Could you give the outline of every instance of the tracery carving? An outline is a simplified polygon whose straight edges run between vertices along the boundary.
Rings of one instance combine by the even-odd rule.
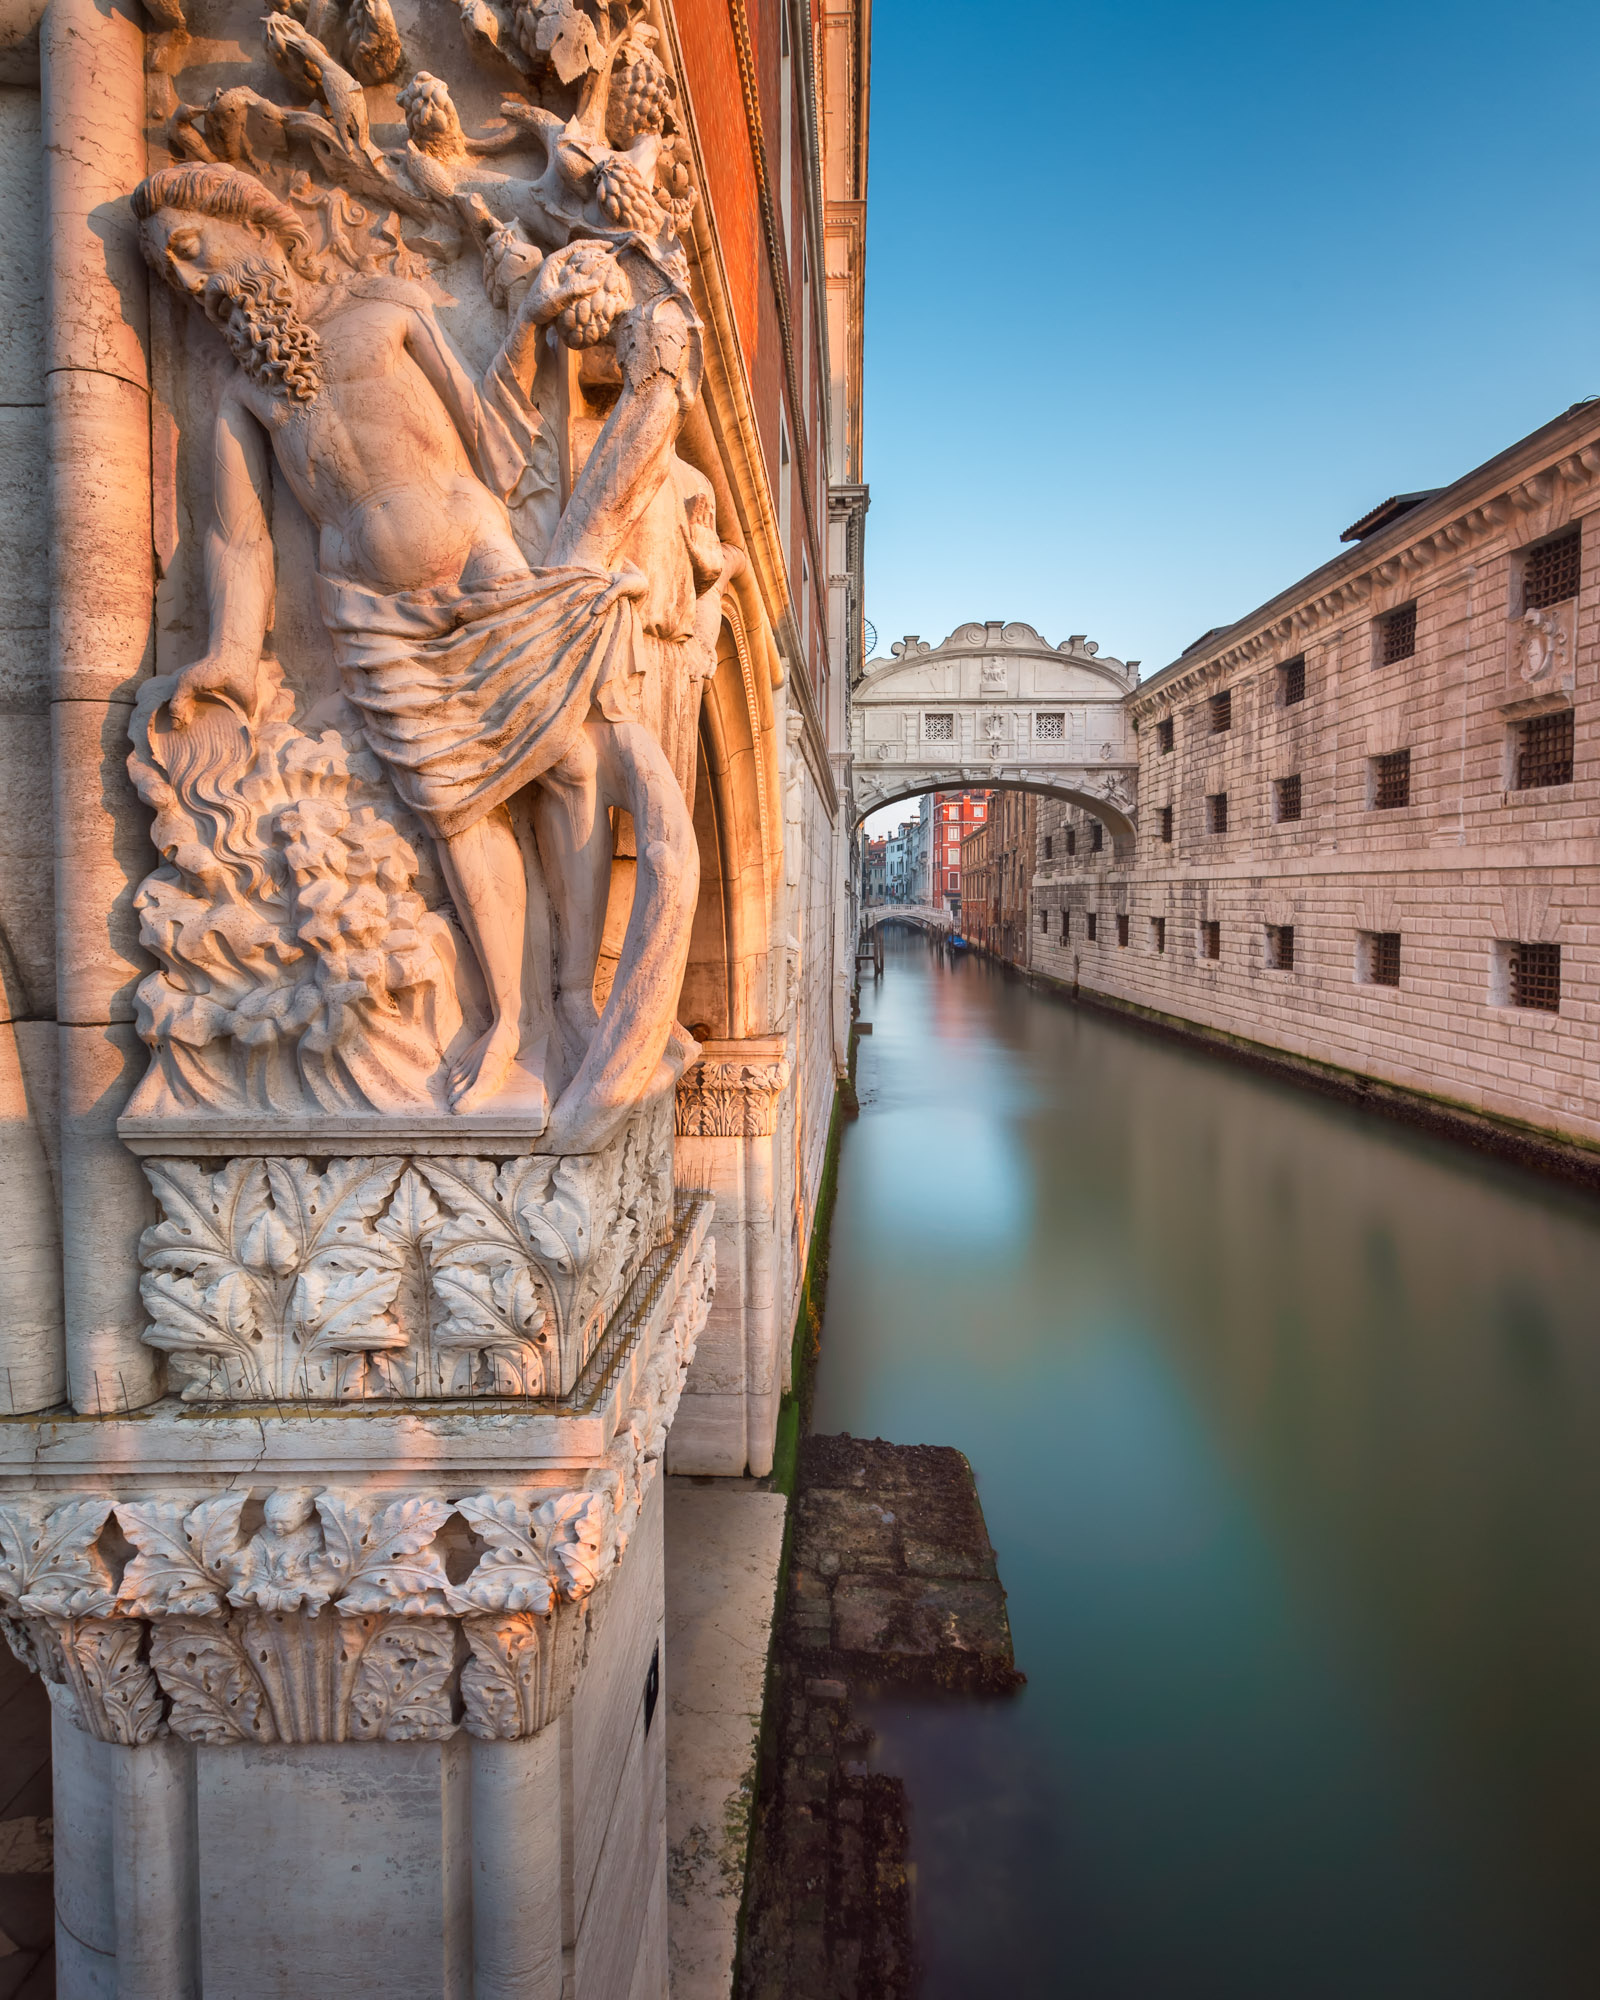
[[[680,234],[697,200],[671,78],[638,0],[464,0],[465,48],[505,89],[499,122],[469,131],[445,77],[416,68],[392,98],[368,99],[407,69],[389,0],[272,0],[264,52],[289,102],[242,83],[176,108],[166,130],[173,159],[134,194],[146,258],[217,327],[233,358],[215,412],[213,515],[204,551],[211,634],[201,659],[148,685],[136,716],[133,766],[164,860],[139,897],[145,940],[160,966],[141,986],[139,1026],[153,1060],[129,1114],[139,1120],[250,1114],[312,1124],[331,1115],[515,1111],[550,1152],[590,1153],[608,1143],[637,1101],[668,1090],[694,1045],[673,1020],[698,884],[689,808],[700,685],[713,670],[723,590],[745,559],[718,539],[713,488],[674,448],[701,381],[701,334]],[[272,622],[274,551],[263,500],[274,463],[317,535],[317,587],[344,699],[302,716],[264,645]],[[486,370],[471,372],[440,322],[444,270],[499,311],[504,335]],[[603,1008],[595,1000],[614,821],[635,865],[631,915]],[[403,147],[377,143],[392,101],[406,125]],[[501,1318],[528,1306],[526,1294],[492,1302]],[[529,928],[547,893],[559,921]]]

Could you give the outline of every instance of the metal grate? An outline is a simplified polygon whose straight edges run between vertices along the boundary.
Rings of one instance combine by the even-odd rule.
[[[1558,1013],[1560,1001],[1560,945],[1547,943],[1518,942],[1511,945],[1509,955],[1510,992],[1511,1004],[1518,1007]]]
[[[1299,704],[1304,700],[1306,691],[1305,656],[1298,656],[1283,663],[1279,670],[1281,682],[1281,699],[1284,706]]]
[[[1066,853],[1069,858],[1075,856],[1077,847],[1077,839],[1076,830],[1068,828],[1065,835]]]
[[[1390,612],[1380,620],[1380,664],[1389,665],[1414,656],[1416,651],[1416,605],[1412,603]]]
[[[1129,942],[1129,917],[1125,914],[1118,914],[1116,919],[1117,943],[1119,947],[1126,947]]]
[[[1089,942],[1096,942],[1098,925],[1096,912],[1087,912],[1086,917],[1086,937]]]
[[[1276,817],[1279,822],[1299,821],[1302,816],[1301,778],[1298,773],[1275,780],[1275,795]]]
[[[1530,718],[1517,725],[1514,788],[1520,790],[1571,783],[1573,777],[1574,715],[1572,709],[1562,709]]]
[[[1401,933],[1368,933],[1366,939],[1366,974],[1368,982],[1388,987],[1398,987],[1400,983]]]
[[[1295,947],[1295,932],[1293,926],[1268,925],[1266,929],[1268,965],[1271,970],[1292,971],[1294,967]]]
[[[1214,834],[1226,833],[1228,829],[1228,796],[1225,792],[1206,796],[1207,832]]]
[[[1046,712],[1035,714],[1035,738],[1042,740],[1065,740],[1065,712]]]
[[[1232,694],[1230,689],[1211,696],[1209,703],[1209,725],[1211,734],[1225,733],[1232,729]]]
[[[1173,808],[1169,805],[1159,808],[1159,836],[1162,844],[1171,844],[1173,839]]]
[[[1529,551],[1524,558],[1523,581],[1524,609],[1545,608],[1577,597],[1579,588],[1581,556],[1581,528],[1575,527],[1564,534]]]
[[[1062,913],[1061,934],[1063,942],[1067,941],[1071,935],[1071,907],[1063,907]]]
[[[935,741],[954,741],[954,717],[953,712],[924,714],[923,731],[926,740]]]
[[[1103,850],[1104,829],[1102,821],[1094,820],[1090,826],[1090,850],[1097,853]]]
[[[1166,950],[1166,918],[1154,916],[1151,920],[1151,936],[1153,949],[1158,954],[1164,954]]]
[[[1215,961],[1220,959],[1220,921],[1202,921],[1200,928],[1201,955],[1206,959]]]
[[[1157,721],[1156,735],[1158,752],[1162,754],[1170,753],[1174,746],[1174,720],[1169,716]]]
[[[1410,802],[1410,751],[1406,749],[1372,759],[1373,779],[1372,810],[1388,810],[1406,807]]]
[[[1049,929],[1049,914],[1047,909],[1041,909],[1040,914],[1040,929],[1042,934],[1048,935]]]

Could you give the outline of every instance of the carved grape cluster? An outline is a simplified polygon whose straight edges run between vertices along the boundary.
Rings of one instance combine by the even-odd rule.
[[[581,349],[595,346],[609,335],[617,317],[631,302],[626,278],[614,261],[608,259],[600,285],[594,293],[576,300],[559,314],[557,324],[563,341],[570,347]]]
[[[673,81],[648,45],[636,36],[628,45],[613,71],[607,109],[607,138],[614,147],[626,149],[641,134],[663,132],[667,122],[674,93]]]

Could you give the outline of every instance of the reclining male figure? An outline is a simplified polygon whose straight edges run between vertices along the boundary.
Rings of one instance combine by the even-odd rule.
[[[221,330],[236,360],[215,419],[213,513],[203,550],[211,629],[207,653],[178,676],[168,710],[183,727],[201,695],[225,700],[253,720],[274,588],[273,545],[263,506],[268,446],[318,534],[318,588],[345,690],[400,794],[435,838],[454,903],[488,985],[491,1026],[451,1069],[450,1103],[465,1114],[491,1102],[519,1053],[526,910],[525,867],[505,801],[535,782],[534,823],[558,913],[557,1004],[584,1025],[587,1053],[552,1110],[543,1146],[576,1152],[602,1145],[657,1075],[673,1023],[698,887],[698,857],[687,807],[661,746],[604,693],[630,673],[642,576],[618,562],[629,533],[669,473],[674,440],[693,392],[693,323],[686,305],[645,259],[582,241],[543,260],[481,385],[472,381],[419,286],[385,276],[326,283],[314,275],[299,218],[254,178],[229,167],[186,165],[158,170],[134,194],[147,260]],[[528,462],[523,438],[539,424],[528,402],[541,330],[554,322],[573,343],[613,330],[624,386],[559,524],[545,567],[533,570],[514,539],[506,502]],[[612,807],[632,813],[639,852],[634,905],[610,997],[596,1026],[591,993],[610,881]]]

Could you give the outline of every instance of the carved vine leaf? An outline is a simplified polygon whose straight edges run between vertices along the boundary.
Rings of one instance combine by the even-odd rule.
[[[124,1573],[118,1597],[118,1610],[135,1617],[186,1615],[198,1617],[221,1612],[239,1543],[239,1524],[248,1491],[220,1494],[192,1506],[188,1500],[117,1502],[116,1514],[123,1531],[138,1551]]]
[[[528,1496],[497,1496],[485,1493],[458,1502],[457,1510],[488,1546],[469,1577],[453,1593],[456,1607],[463,1610],[531,1612],[543,1615],[551,1609],[554,1588],[547,1560],[538,1547],[530,1524]]]
[[[115,1599],[114,1579],[96,1544],[112,1506],[107,1498],[91,1498],[67,1502],[47,1511],[44,1503],[19,1503],[0,1508],[0,1594],[18,1605],[23,1612],[59,1618],[98,1617],[111,1613]]]
[[[175,1618],[158,1620],[151,1627],[151,1663],[171,1704],[170,1725],[174,1733],[187,1741],[215,1745],[242,1741],[271,1742],[277,1739],[265,1695],[248,1662],[244,1649],[231,1627]]]
[[[409,1497],[375,1508],[370,1502],[324,1490],[315,1501],[324,1526],[328,1567],[338,1580],[335,1591],[342,1616],[386,1611],[413,1615],[448,1612],[452,1588],[439,1557],[430,1547],[452,1509],[449,1503],[436,1497]]]
[[[433,1740],[449,1735],[455,1726],[447,1684],[454,1667],[455,1635],[449,1627],[396,1619],[388,1623],[367,1645],[358,1667],[350,1699],[350,1736],[357,1740]]]
[[[513,1740],[539,1727],[538,1682],[543,1636],[538,1620],[529,1613],[499,1618],[475,1618],[464,1621],[462,1629],[472,1655],[461,1671],[461,1689],[465,1707],[464,1726],[468,1733],[482,1740]]]
[[[571,0],[544,0],[532,11],[536,14],[535,44],[539,52],[548,56],[560,80],[568,86],[600,68],[605,58],[605,51],[592,22]]]

